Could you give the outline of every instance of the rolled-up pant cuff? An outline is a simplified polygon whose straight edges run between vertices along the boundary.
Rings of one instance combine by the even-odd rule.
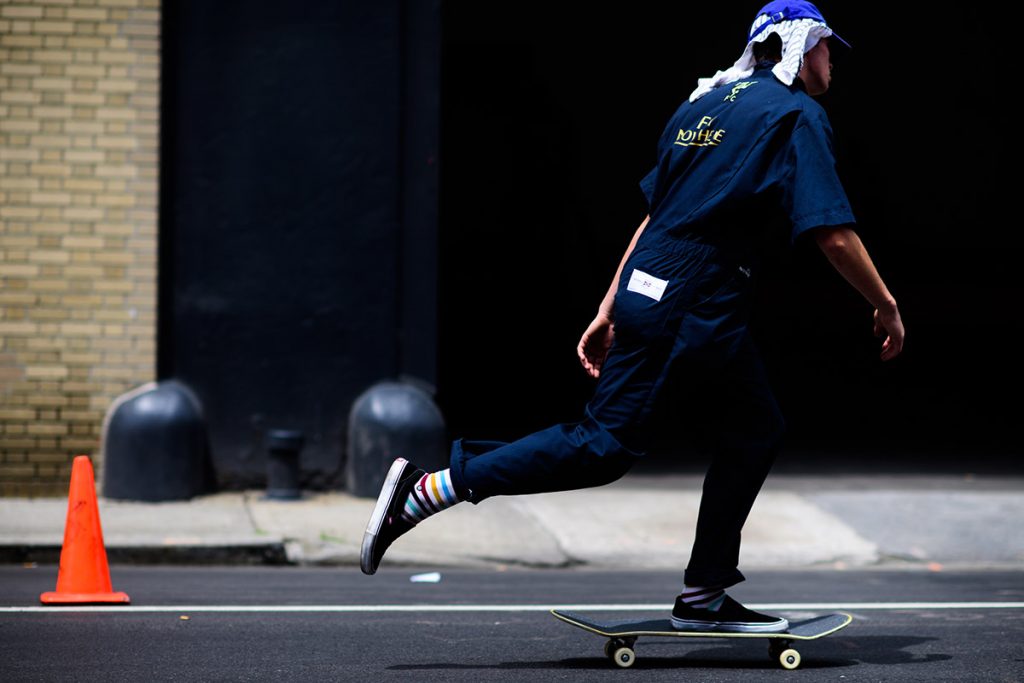
[[[474,493],[465,482],[464,468],[467,458],[462,446],[463,439],[457,439],[452,443],[450,461],[450,472],[451,480],[457,496],[460,500],[475,503],[481,502],[482,498],[478,499],[474,499]]]
[[[496,495],[520,495],[587,488],[609,483],[623,476],[640,455],[624,447],[612,433],[588,413],[584,420],[574,423],[559,424],[526,436],[514,442],[455,440],[451,446],[450,471],[456,493],[461,499],[476,503]]]
[[[704,570],[687,568],[684,575],[684,584],[691,586],[715,586],[723,589],[737,584],[745,580],[744,576],[739,570],[735,568],[728,570]]]

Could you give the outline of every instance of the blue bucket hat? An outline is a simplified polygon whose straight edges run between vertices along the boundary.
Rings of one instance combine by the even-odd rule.
[[[728,69],[718,71],[713,77],[699,79],[697,88],[690,94],[689,101],[693,102],[720,85],[751,76],[756,66],[754,45],[769,38],[772,33],[778,35],[782,44],[781,60],[772,67],[772,73],[779,81],[788,86],[792,85],[803,65],[804,55],[822,40],[833,37],[837,39],[835,44],[850,48],[849,43],[837,36],[814,5],[803,0],[776,0],[765,5],[757,14],[747,34],[746,46],[740,58]]]
[[[816,6],[809,2],[798,0],[776,0],[765,5],[757,14],[758,19],[763,16],[768,16],[768,21],[759,24],[756,20],[748,35],[748,42],[753,40],[771,24],[799,19],[812,19],[828,26],[823,16]],[[833,31],[831,36],[850,49],[850,44]]]

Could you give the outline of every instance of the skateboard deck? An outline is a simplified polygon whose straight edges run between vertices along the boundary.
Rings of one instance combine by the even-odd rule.
[[[685,638],[764,638],[769,640],[769,657],[786,669],[797,669],[802,657],[792,646],[793,641],[814,640],[836,632],[847,626],[852,620],[852,616],[843,612],[790,623],[789,631],[772,633],[744,633],[676,630],[669,619],[655,619],[645,620],[629,619],[609,621],[601,621],[577,614],[551,609],[552,614],[560,620],[589,632],[606,637],[605,654],[621,668],[631,667],[636,658],[634,647],[636,640],[642,636]]]

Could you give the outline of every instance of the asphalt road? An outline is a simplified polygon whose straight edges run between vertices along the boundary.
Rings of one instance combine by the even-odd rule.
[[[369,578],[356,569],[112,567],[114,589],[130,593],[133,606],[102,611],[37,611],[39,593],[55,588],[56,567],[0,567],[0,681],[287,680],[319,681],[432,680],[438,681],[521,680],[618,681],[639,675],[645,680],[744,681],[1024,681],[1024,576],[1024,572],[823,571],[756,573],[730,592],[746,603],[777,605],[776,611],[793,619],[843,609],[855,615],[854,624],[833,636],[798,645],[804,660],[797,671],[785,671],[768,661],[765,640],[639,640],[636,663],[630,671],[617,670],[602,654],[603,639],[555,621],[544,609],[554,605],[645,605],[644,616],[662,616],[679,586],[678,574],[659,572],[603,572],[580,570],[442,571],[439,583],[412,583],[409,578],[423,570],[389,569]],[[949,608],[952,602],[983,602],[989,607]],[[33,607],[32,611],[10,611],[9,607]],[[996,609],[992,603],[1017,603]],[[623,612],[604,612],[621,619]]]

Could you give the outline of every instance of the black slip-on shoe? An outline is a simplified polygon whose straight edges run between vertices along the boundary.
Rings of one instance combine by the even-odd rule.
[[[402,458],[398,458],[393,463],[388,472],[365,532],[361,547],[360,564],[363,573],[370,575],[375,573],[386,550],[397,538],[415,526],[403,518],[401,514],[406,500],[416,482],[428,473]]]
[[[750,633],[767,633],[786,632],[790,623],[784,618],[763,614],[748,609],[727,595],[718,611],[691,607],[684,603],[680,596],[676,600],[671,619],[673,627],[678,630]]]

